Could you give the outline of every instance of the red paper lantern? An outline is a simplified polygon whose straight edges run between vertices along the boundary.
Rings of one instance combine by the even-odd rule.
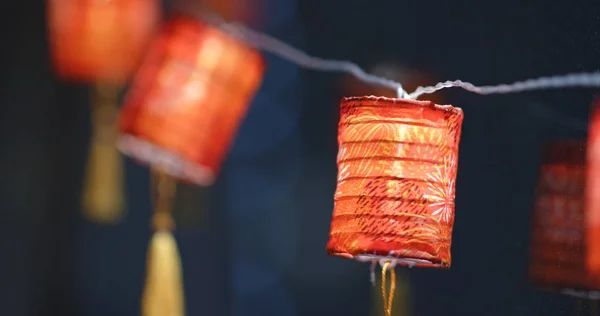
[[[542,287],[554,290],[558,290],[568,294],[575,294],[577,290],[592,290],[600,288],[600,282],[593,281],[585,269],[586,258],[588,250],[585,239],[585,219],[584,196],[586,172],[585,165],[585,142],[573,141],[555,142],[545,149],[538,184],[538,190],[533,217],[533,222],[531,248],[531,260],[529,268],[529,274],[532,281]]]
[[[338,183],[334,198],[335,203],[329,241],[327,248],[328,254],[363,261],[373,261],[381,259],[400,265],[448,268],[451,262],[450,251],[454,216],[455,181],[457,172],[458,150],[464,113],[460,108],[437,105],[428,101],[418,101],[369,96],[342,99],[338,139],[339,144],[338,163]]]
[[[587,233],[586,241],[587,243],[587,270],[596,280],[600,280],[600,97],[593,104],[588,137],[587,166],[586,201],[586,212],[585,217]]]
[[[59,76],[67,79],[85,81],[100,81],[104,83],[123,84],[133,73],[146,46],[152,35],[160,17],[160,2],[156,0],[48,0],[48,15],[50,42],[51,51],[54,65]]]
[[[125,153],[141,161],[162,169],[174,176],[201,185],[211,185],[253,97],[261,82],[264,68],[262,57],[259,53],[219,30],[194,19],[182,16],[175,16],[166,22],[162,31],[154,43],[133,84],[121,114],[119,148]]]

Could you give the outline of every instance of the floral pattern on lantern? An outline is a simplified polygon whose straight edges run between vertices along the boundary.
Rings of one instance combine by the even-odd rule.
[[[560,141],[548,145],[544,150],[538,183],[537,195],[532,222],[531,258],[529,269],[530,279],[537,285],[544,288],[560,291],[567,294],[599,289],[600,283],[593,281],[585,271],[585,264],[587,253],[587,249],[585,241],[585,217],[584,198],[586,173],[585,158],[586,160],[585,141]]]
[[[47,0],[47,8],[50,48],[54,67],[58,75],[64,79],[88,82],[90,81],[114,84],[124,84],[134,73],[160,19],[160,1],[156,0]]]
[[[130,90],[120,117],[120,132],[119,148],[125,153],[144,163],[153,165],[182,180],[201,185],[211,185],[214,180],[253,97],[261,82],[264,68],[263,60],[260,54],[218,29],[186,16],[177,15],[170,18],[155,41]]]
[[[458,152],[463,116],[461,108],[437,105],[428,101],[419,101],[368,96],[342,99],[338,138],[338,181],[334,199],[334,208],[329,241],[327,248],[328,254],[364,261],[371,261],[382,259],[403,265],[429,267],[449,267],[451,262],[450,250],[454,217],[455,182],[457,173]]]

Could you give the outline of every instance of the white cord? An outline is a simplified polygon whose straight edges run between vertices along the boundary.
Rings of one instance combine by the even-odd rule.
[[[563,75],[557,75],[524,80],[509,84],[502,84],[494,86],[483,86],[479,87],[468,82],[464,82],[460,80],[441,82],[434,86],[422,87],[418,87],[413,93],[409,94],[409,98],[416,99],[423,94],[429,94],[445,88],[455,87],[459,87],[478,94],[503,94],[534,90],[570,87],[600,87],[600,71],[593,73],[578,73]]]
[[[537,78],[520,81],[509,84],[503,84],[492,86],[476,86],[471,83],[460,80],[440,82],[433,86],[419,87],[413,92],[409,94],[405,91],[400,83],[367,73],[354,63],[348,61],[328,60],[311,56],[279,40],[262,33],[253,30],[241,24],[227,22],[215,15],[205,15],[204,20],[216,26],[224,31],[239,38],[248,44],[286,59],[295,64],[314,70],[342,72],[349,73],[361,81],[386,87],[396,90],[398,94],[398,98],[415,99],[424,94],[430,94],[445,88],[458,87],[474,93],[485,95],[490,94],[502,94],[545,89],[575,87],[600,87],[600,72],[590,73],[578,73]]]
[[[235,23],[228,23],[216,16],[212,15],[204,17],[206,21],[217,26],[222,30],[237,37],[245,42],[262,50],[270,52],[291,62],[306,68],[323,71],[344,72],[354,76],[361,81],[386,87],[397,91],[399,97],[409,96],[400,83],[384,78],[367,73],[357,65],[349,61],[329,60],[311,56],[277,39],[251,29],[243,25]]]

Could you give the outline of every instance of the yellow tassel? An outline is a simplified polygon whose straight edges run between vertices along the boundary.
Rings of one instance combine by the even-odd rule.
[[[184,316],[185,312],[181,262],[176,242],[170,231],[174,228],[174,223],[171,215],[173,200],[175,196],[176,184],[172,178],[160,172],[156,172],[151,179],[152,195],[155,209],[152,221],[156,231],[153,236],[149,248],[147,262],[147,277],[142,299],[142,316]]]
[[[383,315],[404,316],[408,316],[412,315],[410,303],[410,286],[407,280],[404,278],[402,273],[396,275],[395,270],[390,270],[391,278],[390,292],[388,296],[387,289],[386,270],[389,270],[390,264],[383,264],[389,269],[383,269],[381,276],[376,279],[377,283],[380,287],[378,291],[376,287],[373,287],[374,291],[372,292],[374,305],[370,315],[375,316]],[[392,311],[392,302],[396,303]]]
[[[396,282],[395,271],[392,267],[391,272],[391,280],[390,285],[389,296],[386,294],[387,290],[387,285],[386,287],[387,279],[386,275],[389,267],[390,263],[389,261],[383,264],[382,271],[382,291],[383,305],[385,316],[392,316],[392,307],[396,286]]]
[[[182,276],[180,258],[175,239],[169,231],[158,231],[153,236],[149,248],[147,260],[147,276],[146,283],[142,299],[142,316],[182,316],[185,314],[184,309],[184,301]]]
[[[87,217],[93,221],[103,223],[115,223],[122,217],[125,202],[123,193],[124,185],[123,173],[124,169],[122,158],[116,147],[117,132],[116,127],[116,122],[118,90],[107,87],[98,86],[95,90],[95,94],[92,106],[92,123],[93,129],[83,194],[83,209]]]

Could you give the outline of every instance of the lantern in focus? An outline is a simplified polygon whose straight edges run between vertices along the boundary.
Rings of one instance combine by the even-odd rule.
[[[592,113],[590,117],[590,122],[588,138],[586,189],[586,207],[585,220],[587,232],[586,240],[587,244],[587,257],[586,268],[594,280],[599,280],[597,284],[600,284],[600,98],[597,98],[592,107]]]
[[[573,141],[563,141],[551,144],[544,150],[538,183],[537,196],[532,221],[533,221],[529,273],[530,278],[537,286],[584,298],[593,298],[599,294],[596,290],[600,289],[600,282],[592,279],[585,269],[586,257],[588,253],[585,238],[586,231],[584,223],[585,216],[584,199],[586,172],[585,161],[586,157],[585,142]]]
[[[54,70],[61,79],[94,84],[92,103],[92,137],[83,196],[83,208],[88,218],[101,222],[115,222],[120,216],[124,207],[123,186],[123,162],[116,148],[116,129],[115,120],[120,89],[134,73],[141,57],[159,21],[161,4],[159,0],[47,0],[47,15],[50,49]]]
[[[253,96],[261,82],[263,71],[263,60],[258,52],[248,47],[216,28],[189,17],[178,15],[170,18],[153,44],[133,83],[120,116],[120,136],[118,145],[121,150],[139,161],[162,170],[180,179],[200,185],[211,185],[226,155]]]
[[[463,115],[462,109],[449,106],[440,106],[428,101],[420,101],[370,96],[346,98],[342,100],[338,136],[339,147],[337,188],[334,197],[334,209],[327,251],[331,255],[349,258],[364,262],[378,262],[384,266],[383,273],[394,265],[446,268],[450,266],[450,251],[454,214],[455,183],[457,171],[458,151]]]
[[[383,259],[403,265],[448,268],[450,264],[450,250],[454,213],[455,182],[457,171],[458,151],[463,115],[462,109],[449,106],[440,106],[427,101],[417,101],[379,97],[355,97],[344,99],[341,104],[341,116],[339,126],[338,181],[334,199],[335,203],[329,242],[327,248],[329,254],[364,261]]]

